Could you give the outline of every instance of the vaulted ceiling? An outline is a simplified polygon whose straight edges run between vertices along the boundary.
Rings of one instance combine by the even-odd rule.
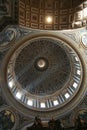
[[[86,0],[82,1],[84,0],[21,0],[17,1],[17,0],[12,1],[8,0],[5,0],[0,2],[0,29],[2,29],[8,24],[18,24],[29,28],[29,27],[31,28],[43,30],[57,30],[70,29],[82,27],[87,25],[87,20],[86,16],[87,8],[87,2]]]

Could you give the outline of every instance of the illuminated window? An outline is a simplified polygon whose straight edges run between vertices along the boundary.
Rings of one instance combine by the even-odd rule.
[[[46,108],[45,103],[41,103],[40,106],[41,104],[41,108],[45,108],[45,106]]]
[[[13,84],[13,80],[12,80],[8,82],[9,87],[12,88],[14,83]]]
[[[74,60],[79,61],[77,57],[74,58],[76,59]]]
[[[28,100],[27,103],[29,106],[33,106],[33,101],[32,100]]]
[[[17,98],[20,99],[21,99],[22,95],[21,92],[17,92],[16,95]]]
[[[50,22],[51,24],[53,20],[51,16],[47,16],[46,18],[46,22],[50,24]]]
[[[60,103],[56,100],[53,101],[54,106],[58,105]]]
[[[79,26],[80,24],[81,26],[81,21],[77,21],[79,22],[75,22],[75,25]]]
[[[79,70],[77,70],[77,74],[80,75],[81,75],[81,71]]]
[[[10,69],[8,69],[8,73],[10,73]]]
[[[74,81],[73,87],[76,88],[77,88],[78,84],[75,82]]]
[[[66,100],[67,99],[70,97],[69,93],[66,93],[65,96]]]

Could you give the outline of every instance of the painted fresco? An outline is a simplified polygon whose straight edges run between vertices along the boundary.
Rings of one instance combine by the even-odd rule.
[[[15,119],[14,115],[11,111],[7,110],[3,110],[5,111],[1,111],[0,114],[0,129],[5,130],[9,130],[13,128],[15,123]]]

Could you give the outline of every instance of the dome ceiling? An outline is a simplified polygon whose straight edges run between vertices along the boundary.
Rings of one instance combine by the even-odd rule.
[[[21,85],[22,85],[23,89],[27,90],[28,91],[32,94],[39,95],[44,95],[51,94],[57,91],[57,90],[62,88],[67,81],[70,75],[71,69],[70,60],[71,59],[67,57],[66,50],[64,50],[61,46],[57,45],[60,44],[55,42],[57,41],[53,41],[49,39],[41,39],[33,41],[28,45],[24,47],[26,48],[21,48],[21,50],[16,59],[15,63],[15,67],[14,69],[16,78]],[[32,50],[34,51],[31,51]]]
[[[1,50],[1,57],[3,51],[3,61],[1,60],[2,65],[1,68],[1,81],[0,79],[1,87],[1,93],[5,100],[7,108],[12,108],[15,116],[18,121],[17,114],[20,120],[24,117],[23,121],[25,124],[25,117],[29,121],[29,125],[31,123],[35,116],[39,115],[42,120],[49,120],[53,115],[55,119],[60,117],[61,119],[66,118],[66,115],[68,115],[74,111],[81,106],[80,104],[85,96],[87,89],[87,85],[86,87],[87,81],[86,79],[87,75],[87,69],[86,64],[87,60],[85,52],[86,46],[86,36],[87,30],[82,29],[78,29],[69,31],[50,31],[27,29],[23,27],[15,26],[10,26],[3,32],[0,50]],[[21,127],[20,129],[24,127],[21,122]],[[5,33],[6,35],[8,31],[9,35],[4,36]],[[71,116],[69,119],[70,120]]]
[[[8,0],[8,2],[5,0],[0,2],[0,20],[1,26],[0,24],[0,29],[4,28],[6,25],[11,24],[17,24],[30,28],[44,30],[57,30],[70,29],[82,27],[87,25],[87,2],[86,0],[82,1],[84,0],[21,0],[17,1],[15,0],[15,2]],[[47,19],[49,18],[50,20]]]
[[[83,78],[83,70],[80,58],[71,45],[70,45],[59,38],[52,36],[45,32],[40,35],[36,34],[32,35],[34,36],[29,36],[22,41],[21,41],[12,48],[7,54],[3,70],[4,72],[5,70],[3,80],[6,80],[2,82],[5,83],[2,88],[7,94],[8,98],[7,97],[8,103],[12,104],[15,109],[19,110],[20,106],[21,108],[21,112],[26,116],[28,111],[31,114],[28,116],[32,116],[34,117],[38,113],[40,114],[42,118],[47,118],[54,113],[54,117],[63,115],[63,112],[65,115],[65,110],[66,108],[66,113],[73,109],[76,105],[75,102],[82,100],[78,98],[79,93],[84,96],[84,87],[86,86],[83,86],[83,91],[80,93],[81,89],[82,89],[81,86]],[[50,114],[47,114],[47,110],[48,112]]]
[[[87,13],[86,15],[87,9],[87,1],[79,0],[68,0],[68,3],[67,0],[35,0],[37,1],[31,0],[19,0],[19,25],[20,25],[36,29],[47,30],[54,30],[69,29],[78,28],[84,26],[86,26],[87,22]]]

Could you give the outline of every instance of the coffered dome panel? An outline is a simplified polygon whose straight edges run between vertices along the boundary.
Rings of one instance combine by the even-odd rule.
[[[87,1],[79,0],[46,0],[28,0],[22,1],[24,0],[19,0],[19,25],[20,25],[36,29],[45,30],[59,30],[68,29],[79,28],[87,25],[87,13],[86,15],[87,9]]]

